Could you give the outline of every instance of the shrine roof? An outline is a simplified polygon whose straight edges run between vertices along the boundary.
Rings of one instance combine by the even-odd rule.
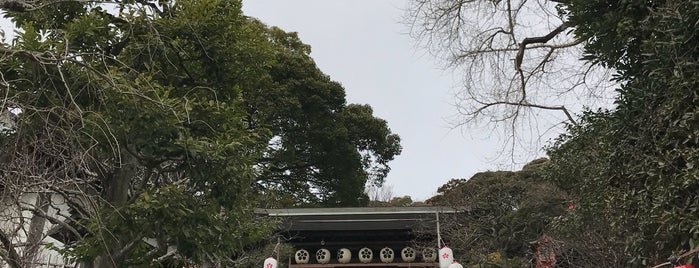
[[[267,216],[283,218],[286,223],[284,229],[291,231],[345,231],[354,230],[358,231],[365,230],[390,230],[413,229],[418,226],[427,225],[432,226],[431,222],[435,222],[436,218],[436,214],[451,214],[462,211],[460,208],[435,206],[436,207],[358,207],[336,208],[304,208],[282,209],[258,209],[256,213]]]

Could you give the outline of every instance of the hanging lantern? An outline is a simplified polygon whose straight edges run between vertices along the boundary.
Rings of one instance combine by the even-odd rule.
[[[422,252],[423,260],[426,262],[432,262],[436,261],[437,257],[435,250],[431,248],[424,248]]]
[[[269,257],[264,261],[263,268],[277,268],[278,263],[276,259],[272,257]]]
[[[316,259],[319,264],[325,264],[329,262],[331,257],[330,255],[330,251],[324,248],[320,248],[316,253]]]
[[[453,256],[453,252],[449,247],[445,246],[443,248],[439,250],[439,267],[442,268],[448,268],[451,263],[452,263],[454,259]]]
[[[361,263],[368,263],[372,261],[373,257],[373,253],[372,250],[366,247],[365,247],[361,249],[360,248],[358,256]]]
[[[338,250],[337,256],[338,262],[342,264],[349,263],[351,259],[351,252],[349,249],[345,248],[340,248],[342,249]]]
[[[309,261],[309,253],[307,250],[303,249],[296,251],[295,256],[295,260],[297,264],[307,264]]]
[[[406,247],[401,250],[401,258],[403,261],[404,262],[412,262],[414,261],[416,257],[416,253],[414,249],[410,247]]]
[[[390,248],[386,247],[380,250],[380,260],[384,263],[389,263],[393,261],[394,259],[394,251]]]
[[[449,265],[448,268],[463,268],[463,266],[456,261],[453,261],[452,264]]]
[[[694,268],[696,267],[691,264],[686,264],[684,265],[680,265],[673,267],[676,268]]]

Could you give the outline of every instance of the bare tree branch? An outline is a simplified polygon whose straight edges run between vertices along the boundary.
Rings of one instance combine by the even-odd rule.
[[[74,228],[65,222],[58,219],[49,215],[43,211],[39,209],[29,206],[25,204],[21,208],[28,211],[32,212],[35,216],[41,217],[46,219],[53,224],[59,225],[66,229],[72,233],[77,237],[82,238],[83,235]]]
[[[6,260],[8,264],[11,268],[20,268],[22,267],[21,263],[21,259],[13,244],[7,234],[5,234],[1,229],[0,231],[0,242],[3,246],[3,250],[7,253],[8,256],[7,256]]]
[[[556,5],[567,0],[550,0],[462,1],[413,0],[405,21],[409,23],[412,35],[420,45],[445,62],[445,67],[452,69],[463,76],[463,85],[455,95],[458,115],[454,123],[454,127],[461,127],[465,124],[485,124],[494,128],[501,128],[512,151],[518,146],[540,149],[541,136],[530,138],[534,145],[521,142],[529,135],[552,135],[563,130],[562,126],[566,124],[576,124],[576,113],[588,107],[607,106],[610,98],[605,97],[613,94],[609,71],[598,66],[585,64],[578,60],[582,55],[581,45],[586,41],[575,38],[568,30],[576,26],[567,22],[567,18],[556,10]],[[546,118],[542,120],[535,118],[539,113],[530,112],[534,110],[556,111],[561,113],[545,113]]]
[[[522,102],[513,102],[502,101],[498,102],[485,103],[478,109],[473,114],[479,113],[493,106],[500,105],[506,105],[518,107],[523,107],[536,108],[546,110],[559,110],[563,112],[567,117],[570,122],[576,124],[575,120],[567,109],[563,106],[547,106]]]

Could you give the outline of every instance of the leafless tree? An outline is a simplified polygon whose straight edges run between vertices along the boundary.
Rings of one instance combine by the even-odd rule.
[[[369,198],[370,202],[378,202],[387,203],[391,201],[395,196],[392,185],[387,185],[385,184],[381,186],[370,185],[366,187],[365,191]]]
[[[557,5],[564,0],[413,0],[406,16],[406,21],[411,27],[410,32],[420,45],[445,62],[445,67],[452,69],[463,77],[463,83],[455,94],[457,114],[451,123],[456,127],[486,126],[503,134],[505,141],[503,151],[513,153],[516,148],[538,149],[542,138],[551,137],[564,124],[576,124],[576,113],[581,111],[585,106],[593,108],[608,105],[610,94],[609,70],[579,61],[582,56],[584,40],[576,39],[572,33],[574,26],[568,23],[565,15],[557,10]]]
[[[0,137],[10,144],[13,154],[2,154],[0,173],[0,222],[6,223],[0,229],[0,242],[5,252],[3,257],[12,268],[31,267],[33,263],[37,262],[40,251],[44,246],[44,239],[50,234],[58,230],[66,232],[73,237],[81,238],[85,234],[78,230],[82,225],[79,219],[93,213],[98,198],[94,174],[86,169],[86,153],[68,146],[74,141],[69,134],[59,132],[71,129],[54,126],[65,122],[52,122],[47,118],[43,135],[38,135],[29,142],[6,140],[13,136]],[[22,107],[22,113],[38,112],[31,107]],[[22,125],[9,126],[10,131],[16,131]],[[70,115],[62,118],[70,122]]]

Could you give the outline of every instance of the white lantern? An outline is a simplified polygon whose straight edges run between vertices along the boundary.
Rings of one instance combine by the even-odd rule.
[[[307,250],[303,249],[296,251],[295,256],[295,260],[297,264],[307,264],[309,261],[309,253]]]
[[[338,250],[337,257],[339,263],[344,264],[349,263],[351,259],[351,252],[349,249],[345,248],[340,248],[342,249]]]
[[[319,264],[325,264],[329,262],[331,257],[330,255],[330,251],[326,249],[322,248],[316,252],[316,259]]]
[[[453,252],[449,247],[445,246],[443,248],[439,250],[439,267],[442,268],[448,268],[451,263],[452,263],[454,259],[453,256]]]
[[[437,257],[435,250],[431,248],[424,248],[422,252],[423,260],[426,262],[432,262],[436,261]]]
[[[390,248],[386,247],[380,250],[380,260],[384,263],[389,263],[393,261],[394,259],[394,251]]]
[[[272,257],[269,257],[264,261],[263,268],[277,268],[278,263],[276,259]]]
[[[452,264],[449,265],[448,268],[463,268],[463,266],[456,261],[453,261]]]
[[[406,247],[401,250],[401,257],[404,263],[405,262],[412,262],[415,260],[416,256],[416,252],[413,248],[409,247]]]
[[[358,256],[361,263],[368,263],[372,261],[373,257],[373,253],[372,250],[366,247],[365,247],[361,249],[360,248]]]

